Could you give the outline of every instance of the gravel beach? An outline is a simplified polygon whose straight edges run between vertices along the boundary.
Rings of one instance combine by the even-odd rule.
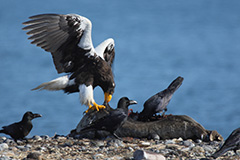
[[[210,156],[224,143],[220,141],[204,142],[200,140],[192,141],[191,139],[185,140],[181,138],[176,139],[158,140],[138,139],[126,137],[121,139],[123,140],[114,139],[110,137],[104,140],[76,139],[72,138],[72,137],[56,135],[52,137],[47,136],[34,136],[27,140],[19,141],[16,144],[12,139],[4,137],[0,137],[0,160],[17,159],[40,159],[45,160],[50,159],[54,159],[58,160],[63,159],[103,159],[107,160],[134,159],[134,153],[140,150],[156,154],[157,155],[163,155],[167,159],[212,159]],[[233,151],[229,151],[217,159],[240,159],[240,150],[238,150],[236,155]]]

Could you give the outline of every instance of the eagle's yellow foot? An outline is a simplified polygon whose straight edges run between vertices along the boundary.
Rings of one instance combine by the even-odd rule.
[[[86,113],[87,113],[91,110],[95,110],[95,108],[98,112],[100,108],[101,109],[103,109],[107,108],[103,105],[99,105],[94,102],[93,105],[89,105],[88,111],[87,109],[85,112]]]

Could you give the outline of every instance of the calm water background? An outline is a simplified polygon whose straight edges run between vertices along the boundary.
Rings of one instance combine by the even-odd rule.
[[[210,130],[216,130],[226,138],[233,129],[240,127],[240,25],[240,1],[236,0],[204,0],[194,1],[190,0],[166,1],[161,0],[145,1],[112,1],[108,0],[98,1],[65,0],[53,1],[46,0],[36,1],[28,0],[24,1],[8,0],[0,0],[0,74],[1,78],[0,87],[0,127],[20,120],[24,112],[28,110],[43,114],[42,118],[34,120],[34,128],[29,136],[40,135],[68,134],[70,130],[75,128],[82,117],[82,113],[88,108],[79,104],[79,94],[64,95],[61,91],[56,92],[42,91],[29,91],[41,83],[59,77],[54,67],[50,54],[31,44],[22,28],[22,22],[26,21],[29,16],[42,13],[60,13],[64,14],[75,13],[88,17],[93,22],[93,41],[95,46],[107,38],[114,38],[116,45],[116,57],[114,67],[116,90],[110,105],[115,108],[119,98],[126,96],[137,101],[139,105],[131,106],[134,111],[141,111],[144,101],[154,94],[166,88],[178,75],[185,78],[183,84],[174,95],[169,105],[167,114],[188,115]],[[94,92],[96,101],[102,104],[103,96],[101,88],[96,88]]]

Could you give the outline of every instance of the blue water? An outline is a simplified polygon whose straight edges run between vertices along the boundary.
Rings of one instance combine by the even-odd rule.
[[[193,118],[207,129],[216,130],[226,138],[233,129],[240,127],[240,25],[240,1],[236,0],[229,1],[225,0],[203,0],[195,1],[189,0],[167,1],[162,0],[144,1],[124,1],[96,0],[86,1],[76,0],[70,1],[66,0],[52,1],[46,0],[36,1],[28,0],[24,1],[8,0],[0,0],[0,77],[0,127],[20,120],[24,112],[28,110],[41,114],[44,116],[33,121],[34,127],[29,136],[40,135],[68,134],[70,130],[75,128],[87,107],[79,105],[79,94],[66,95],[62,92],[34,91],[29,90],[44,82],[51,80],[59,76],[54,67],[50,54],[31,44],[22,28],[22,22],[26,21],[29,16],[42,13],[76,13],[87,17],[93,22],[93,41],[95,46],[107,38],[114,38],[116,45],[116,55],[114,67],[116,90],[110,105],[115,108],[119,98],[126,96],[137,101],[139,105],[131,106],[134,111],[141,111],[144,101],[154,94],[166,88],[178,75],[185,78],[183,84],[175,93],[169,105],[167,114],[187,115]],[[94,92],[96,101],[102,104],[103,96],[101,88],[96,88]]]

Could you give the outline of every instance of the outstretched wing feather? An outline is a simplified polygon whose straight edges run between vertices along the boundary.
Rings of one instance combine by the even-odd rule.
[[[58,72],[58,73],[67,72],[72,72],[68,69],[73,67],[73,66],[66,68],[66,64],[69,64],[70,61],[73,61],[78,58],[75,56],[83,56],[86,52],[78,47],[78,44],[80,40],[84,30],[81,26],[82,21],[80,16],[72,14],[71,15],[49,14],[40,14],[42,15],[37,15],[29,17],[29,21],[22,23],[27,26],[22,29],[25,30],[29,30],[28,35],[32,35],[28,38],[33,41],[31,43],[36,45],[49,52],[51,52],[55,66]],[[76,63],[70,63],[73,65]],[[80,54],[76,54],[76,52],[79,53]]]

